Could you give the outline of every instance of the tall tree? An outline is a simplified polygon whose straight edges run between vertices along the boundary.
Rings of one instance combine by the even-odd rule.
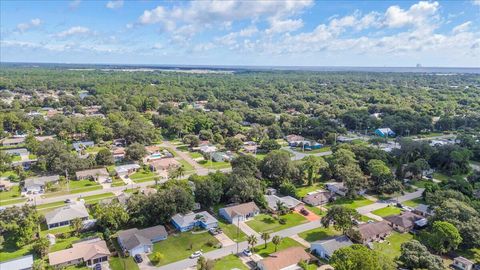
[[[279,244],[281,243],[282,239],[280,236],[276,235],[272,238],[272,243],[273,243],[275,247],[275,251],[276,253]]]
[[[343,233],[346,233],[349,229],[353,227],[354,223],[353,222],[354,219],[358,219],[360,216],[356,210],[344,207],[345,206],[335,205],[328,210],[326,216],[322,217],[321,222],[324,227],[329,227],[333,223],[334,228],[338,230],[342,230]]]

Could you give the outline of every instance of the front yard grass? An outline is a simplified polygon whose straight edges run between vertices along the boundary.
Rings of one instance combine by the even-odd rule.
[[[192,159],[203,158],[203,155],[201,153],[197,152],[189,152],[189,154]]]
[[[310,211],[319,216],[323,216],[326,215],[326,212],[325,212],[318,208],[319,207],[305,205],[304,208],[305,208]]]
[[[343,198],[340,198],[331,203],[327,204],[327,208],[332,206],[335,205],[341,205],[347,208],[354,209],[368,205],[373,204],[374,202],[363,197],[360,197],[356,199],[355,200],[342,197]]]
[[[82,198],[85,202],[85,204],[95,204],[104,199],[110,198],[116,196],[111,192],[106,192],[108,193],[104,193],[90,196],[82,197]]]
[[[383,254],[387,257],[391,259],[394,259],[400,255],[400,248],[402,243],[407,242],[413,239],[413,235],[409,233],[406,233],[402,234],[397,232],[393,232],[383,243],[376,242],[372,245],[374,245],[374,250],[375,250]]]
[[[321,227],[314,229],[297,234],[302,238],[309,242],[312,242],[324,239],[330,237],[334,236],[339,235],[342,233],[338,231],[337,231],[332,227],[327,228]]]
[[[205,168],[209,169],[213,169],[215,170],[231,168],[231,164],[230,163],[225,161],[221,162],[214,162],[210,160],[206,161],[204,160],[197,162]]]
[[[20,187],[18,186],[14,186],[8,191],[0,191],[0,206],[13,204],[20,203],[26,201],[26,198],[21,197]]]
[[[254,249],[257,254],[263,257],[267,257],[271,254],[275,252],[275,246],[272,242],[268,242],[266,249],[264,243],[258,244]],[[291,238],[286,237],[282,239],[280,244],[277,247],[277,251],[278,251],[291,247],[299,246],[300,247],[304,247],[300,243]]]
[[[313,185],[309,186],[305,186],[297,187],[296,190],[296,197],[300,199],[304,197],[309,193],[324,188],[324,184],[322,183],[314,183]]]
[[[153,179],[158,176],[155,172],[150,171],[146,171],[142,169],[140,169],[140,170],[129,176],[129,178],[133,180],[134,182],[138,183],[151,181],[155,180]]]
[[[139,268],[131,256],[125,257],[120,256],[122,255],[121,249],[118,243],[118,239],[116,238],[115,238],[111,240],[116,251],[117,255],[118,256],[114,256],[110,257],[109,264],[111,269],[114,270],[138,270]]]
[[[181,233],[169,235],[167,239],[159,242],[155,243],[153,247],[153,252],[159,252],[164,255],[164,259],[159,262],[158,266],[168,264],[180,260],[187,258],[194,252],[202,249],[204,253],[214,250],[216,245],[219,243],[217,239],[212,236],[207,232],[198,233],[186,232]]]
[[[213,270],[222,270],[231,269],[248,270],[248,269],[236,255],[231,254],[227,256],[220,259],[215,260],[215,264],[214,265]]]
[[[373,213],[372,214],[382,217],[385,217],[393,215],[397,215],[401,213],[403,211],[399,208],[394,206],[388,206],[371,212]]]
[[[45,198],[59,196],[87,192],[102,189],[102,186],[98,183],[94,181],[88,180],[70,180],[68,184],[70,186],[67,188],[67,182],[61,182],[57,185],[54,185],[51,189],[46,191],[46,193],[42,195],[42,198]]]
[[[282,218],[286,220],[286,224],[280,224],[278,220],[274,219],[272,216],[264,214],[260,214],[256,216],[251,220],[245,223],[254,230],[260,233],[263,232],[274,232],[278,231],[298,225],[308,222],[302,215],[295,213],[290,213],[279,217],[279,219]]]
[[[236,242],[240,242],[245,241],[247,237],[238,227],[233,224],[230,224],[220,218],[221,219],[218,219],[219,226],[222,230],[224,234],[228,236],[230,239]]]
[[[415,207],[419,205],[420,204],[426,204],[426,203],[423,198],[417,198],[415,199],[402,202],[402,206],[403,205],[411,207]]]

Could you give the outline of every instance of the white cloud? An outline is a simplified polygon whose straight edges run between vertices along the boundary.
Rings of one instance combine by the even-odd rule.
[[[457,26],[453,28],[452,32],[456,34],[459,33],[465,32],[469,30],[469,28],[472,23],[471,21],[468,21],[464,23]]]
[[[163,44],[159,43],[155,43],[152,47],[152,49],[159,50],[164,48]]]
[[[270,18],[270,28],[266,30],[267,35],[268,34],[277,33],[292,32],[297,30],[303,27],[303,23],[302,19],[292,20],[293,19],[284,20],[280,20],[276,18],[272,18],[271,20]]]
[[[63,38],[76,35],[82,35],[91,33],[91,31],[89,28],[81,26],[74,26],[64,31],[57,33],[55,36],[62,38]]]
[[[29,21],[30,22],[22,23],[18,24],[16,28],[17,28],[18,31],[23,32],[24,32],[32,28],[39,26],[42,22],[39,18],[36,18]]]
[[[250,27],[239,30],[241,31],[236,32],[232,32],[228,34],[221,37],[216,38],[216,41],[219,42],[224,45],[228,46],[232,46],[236,44],[237,43],[237,39],[243,37],[250,37],[259,32],[259,31],[256,26],[250,26]]]
[[[432,16],[436,14],[438,10],[439,4],[438,2],[433,2],[421,1],[416,4],[412,5],[408,10],[404,10],[398,6],[393,6],[389,7],[385,13],[385,25],[391,28],[398,28],[406,26],[421,26],[427,23]]]
[[[472,3],[474,5],[480,6],[480,0],[473,0]]]
[[[124,1],[122,0],[112,0],[107,2],[106,7],[110,9],[117,9],[123,7],[124,3]]]
[[[75,0],[71,1],[69,5],[71,9],[75,9],[78,8],[81,3],[81,0]]]

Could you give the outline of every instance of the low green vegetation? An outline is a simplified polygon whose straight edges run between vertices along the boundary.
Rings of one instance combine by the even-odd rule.
[[[254,252],[263,257],[266,257],[275,252],[275,245],[271,242],[267,243],[266,249],[263,243],[256,246]],[[300,247],[304,247],[300,243],[291,238],[286,237],[288,238],[283,238],[280,243],[277,247],[276,251],[278,251],[291,247],[299,246]]]
[[[230,163],[225,161],[221,162],[216,162],[209,160],[207,161],[203,160],[198,162],[201,165],[205,168],[214,170],[221,169],[231,168],[231,164]]]
[[[323,189],[324,186],[323,183],[314,183],[313,185],[309,186],[305,186],[297,187],[296,192],[296,196],[301,199],[309,193],[320,189]]]
[[[373,213],[372,214],[382,217],[385,217],[393,215],[397,215],[401,213],[403,211],[399,208],[394,206],[388,206],[371,212]]]
[[[83,193],[86,192],[102,189],[102,186],[98,183],[94,181],[88,180],[69,180],[67,185],[66,181],[61,182],[57,185],[53,185],[42,197],[43,198],[53,197],[71,194]]]
[[[157,178],[157,174],[154,172],[150,171],[146,171],[142,169],[141,169],[128,177],[135,181],[133,182],[139,183],[144,182],[153,181],[156,176]]]
[[[214,265],[213,270],[222,270],[231,269],[248,270],[248,269],[236,255],[231,254],[220,259],[215,260],[215,264]]]
[[[26,199],[21,197],[20,187],[17,185],[18,186],[14,186],[8,191],[0,191],[0,205],[6,205],[20,203],[24,201],[26,201]]]
[[[269,215],[264,214],[260,214],[256,216],[251,220],[245,223],[254,230],[258,232],[274,232],[305,223],[308,221],[301,215],[296,213],[290,213],[285,215],[279,216],[277,219]],[[280,218],[285,220],[285,224],[281,224]]]
[[[202,249],[204,253],[215,249],[215,247],[218,243],[218,240],[212,236],[207,232],[199,233],[185,232],[183,233],[173,234],[169,236],[166,240],[161,241],[154,244],[153,253],[160,252],[164,256],[163,260],[159,262],[158,266],[168,264],[180,260],[187,258],[194,252]]]
[[[402,202],[402,206],[403,205],[411,207],[415,207],[419,205],[420,204],[426,204],[426,202],[422,199],[424,198],[417,198],[415,199]]]
[[[90,196],[82,197],[86,204],[95,204],[104,199],[110,198],[116,196],[111,192],[106,192],[108,193],[104,193]]]
[[[219,219],[219,226],[222,230],[225,235],[226,235],[232,240],[236,242],[240,242],[245,241],[247,236],[236,226],[234,224],[230,224],[226,223],[223,219]]]
[[[323,216],[327,213],[324,211],[323,212],[320,208],[313,206],[309,206],[308,205],[304,206],[306,209],[310,211],[319,216]]]
[[[381,243],[377,242],[374,243],[374,250],[378,251],[379,252],[392,259],[394,259],[400,255],[400,250],[401,244],[402,244],[409,241],[413,239],[413,235],[409,233],[402,233],[394,232],[388,237],[387,237],[385,241]]]
[[[333,205],[341,205],[348,208],[354,209],[368,205],[373,204],[374,202],[363,197],[360,197],[356,199],[350,199],[343,197],[341,198],[340,198],[331,203],[327,204],[327,208]]]
[[[307,231],[299,233],[298,235],[302,238],[309,242],[312,242],[341,234],[341,233],[333,229],[333,227],[326,228],[322,227],[321,227]]]
[[[113,270],[138,270],[139,268],[137,264],[135,262],[132,257],[124,257],[126,258],[116,256],[115,257],[111,257],[109,261],[110,268]]]

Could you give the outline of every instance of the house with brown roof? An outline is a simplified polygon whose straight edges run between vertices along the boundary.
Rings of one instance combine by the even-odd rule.
[[[270,270],[295,269],[299,269],[298,264],[301,260],[308,262],[314,259],[314,257],[308,253],[301,247],[291,247],[286,249],[270,254],[270,256],[259,261],[257,264],[258,269],[263,270]]]
[[[103,262],[107,262],[110,256],[110,252],[105,241],[98,238],[86,240],[72,244],[72,248],[67,249],[54,252],[48,254],[49,262],[51,266],[60,268],[71,265],[75,265],[79,264],[84,263],[88,266],[92,266]]]
[[[379,222],[360,224],[358,227],[358,236],[361,238],[355,240],[364,244],[381,240],[385,238],[389,235],[390,235],[393,230],[391,226],[385,221],[379,221]]]
[[[157,171],[167,170],[180,167],[182,165],[174,158],[164,158],[160,159],[157,159],[149,162],[149,164],[152,170]]]
[[[414,228],[421,220],[426,220],[425,218],[412,212],[408,211],[406,211],[399,215],[394,215],[385,217],[384,220],[387,221],[390,226],[394,229],[401,233],[408,232]],[[426,221],[425,224],[426,226]]]
[[[302,200],[304,200],[302,201],[310,205],[315,206],[324,205],[328,203],[332,197],[332,196],[331,192],[324,190],[319,190],[308,193]]]
[[[106,168],[100,168],[96,169],[92,169],[79,171],[76,172],[76,179],[79,180],[87,179],[98,180],[102,178],[107,178],[109,175],[108,170],[107,172]]]
[[[249,202],[247,203],[239,204],[232,206],[226,207],[219,209],[219,215],[223,217],[225,219],[230,223],[236,223],[240,221],[244,221],[257,215],[261,212],[257,205],[253,202]]]

